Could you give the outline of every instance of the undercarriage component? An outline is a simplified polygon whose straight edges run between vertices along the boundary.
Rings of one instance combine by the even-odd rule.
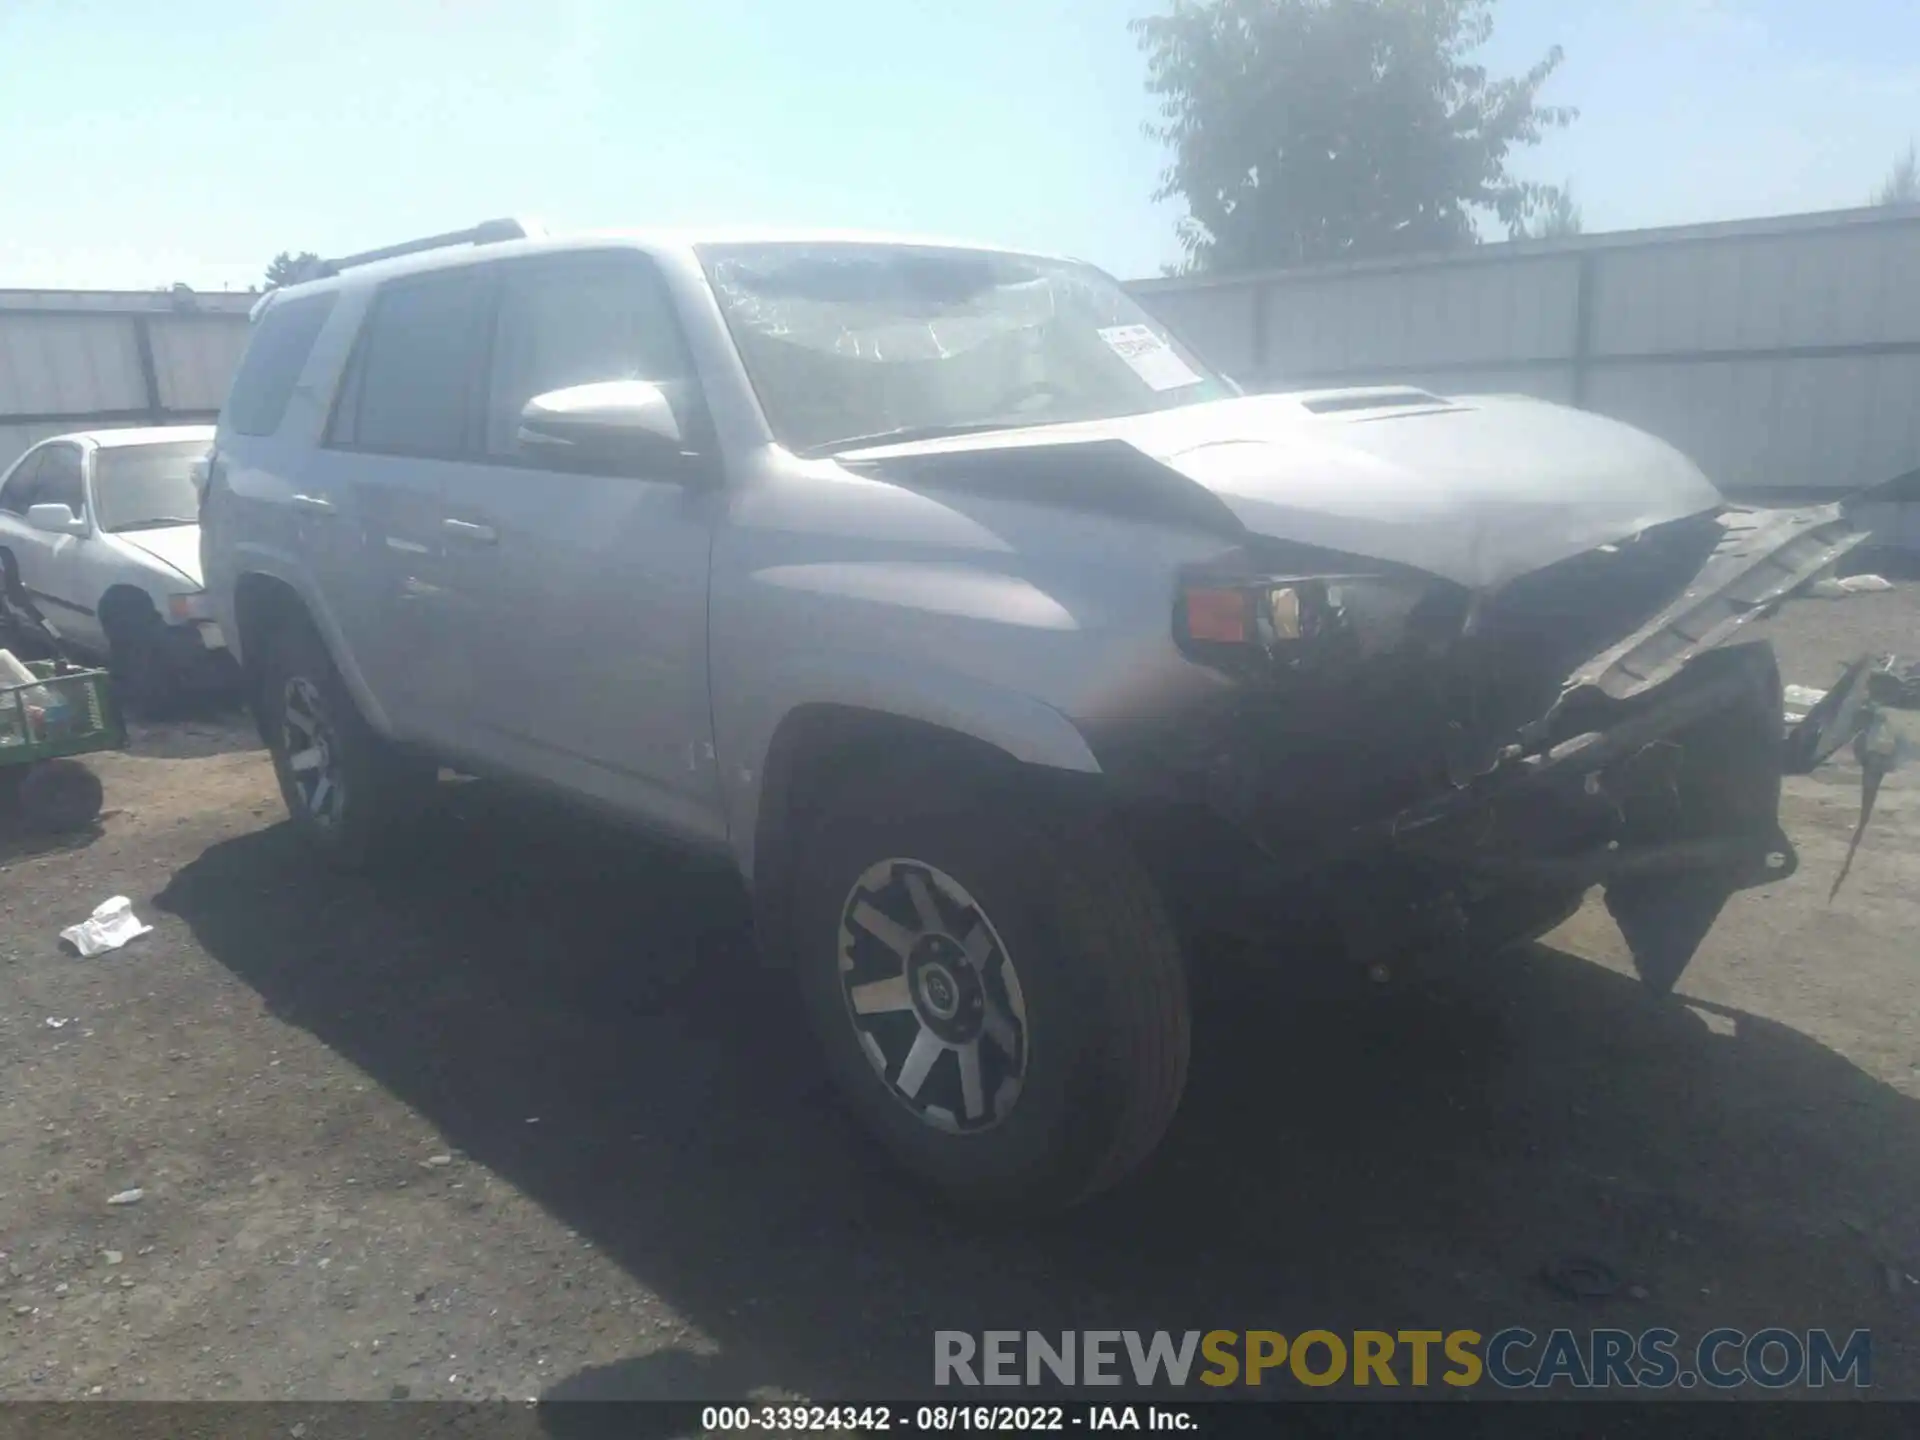
[[[1579,894],[1595,884],[1606,886],[1607,902],[1647,986],[1660,994],[1670,990],[1733,892],[1787,876],[1798,862],[1777,821],[1781,777],[1780,680],[1769,647],[1757,645],[1709,653],[1667,683],[1618,707],[1613,723],[1568,739],[1537,755],[1514,756],[1478,781],[1394,816],[1383,827],[1390,844],[1451,884],[1471,880],[1548,893]]]

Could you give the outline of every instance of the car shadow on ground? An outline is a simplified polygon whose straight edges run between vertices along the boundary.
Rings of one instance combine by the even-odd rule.
[[[58,853],[83,849],[91,845],[105,833],[103,827],[96,823],[75,831],[49,833],[35,829],[16,813],[12,813],[11,806],[0,802],[0,868],[18,862],[42,858]]]
[[[1196,966],[1196,1052],[1186,1105],[1155,1166],[1135,1184],[1062,1220],[1002,1226],[933,1205],[879,1158],[831,1098],[788,980],[756,966],[737,882],[624,835],[473,782],[449,787],[445,811],[395,867],[364,881],[318,873],[285,825],[217,844],[179,873],[157,903],[186,920],[205,949],[268,1002],[428,1118],[450,1141],[564,1221],[715,1341],[717,1354],[656,1350],[564,1380],[550,1398],[724,1398],[767,1387],[818,1397],[906,1398],[928,1392],[935,1329],[1385,1329],[1616,1324],[1854,1326],[1910,1317],[1882,1292],[1878,1258],[1920,1178],[1920,1119],[1910,1101],[1805,1036],[1751,1015],[1652,1001],[1629,979],[1543,945],[1370,993],[1288,981],[1312,956],[1207,955]],[[1557,1298],[1540,1281],[1542,1266],[1567,1255],[1601,1256],[1620,1273],[1621,1294],[1595,1308]],[[1878,1391],[1902,1383],[1886,1353],[1876,1353]]]

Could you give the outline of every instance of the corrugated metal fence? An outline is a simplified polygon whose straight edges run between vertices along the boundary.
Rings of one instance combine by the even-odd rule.
[[[6,467],[35,440],[66,431],[132,425],[209,422],[215,418],[247,339],[247,317],[256,295],[183,292],[75,292],[0,290],[0,468]]]
[[[1206,357],[1253,389],[1400,381],[1455,394],[1521,391],[1590,408],[1647,428],[1682,447],[1731,493],[1777,499],[1860,489],[1920,467],[1920,205],[1477,247],[1466,252],[1240,276],[1139,281],[1130,288]],[[48,433],[115,425],[211,421],[246,343],[251,295],[177,292],[60,292],[0,290],[0,467]],[[1901,541],[1920,545],[1920,520],[1910,507]]]
[[[1518,391],[1584,406],[1646,428],[1684,449],[1731,493],[1775,498],[1864,488],[1920,466],[1920,206],[1484,246],[1456,254],[1240,276],[1142,281],[1131,287],[1139,299],[1215,365],[1256,390],[1396,381],[1454,394]]]

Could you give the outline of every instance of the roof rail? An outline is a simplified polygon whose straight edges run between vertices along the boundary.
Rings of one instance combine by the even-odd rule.
[[[511,217],[485,221],[468,229],[429,236],[339,258],[321,261],[321,274],[331,275],[345,269],[412,254],[463,244],[480,245],[533,237],[539,230]]]

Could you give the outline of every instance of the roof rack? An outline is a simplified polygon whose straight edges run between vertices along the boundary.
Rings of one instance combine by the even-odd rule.
[[[321,274],[331,275],[345,269],[412,254],[463,244],[480,245],[533,237],[539,233],[538,227],[531,227],[517,218],[503,218],[485,221],[468,229],[429,236],[339,258],[321,262]]]

